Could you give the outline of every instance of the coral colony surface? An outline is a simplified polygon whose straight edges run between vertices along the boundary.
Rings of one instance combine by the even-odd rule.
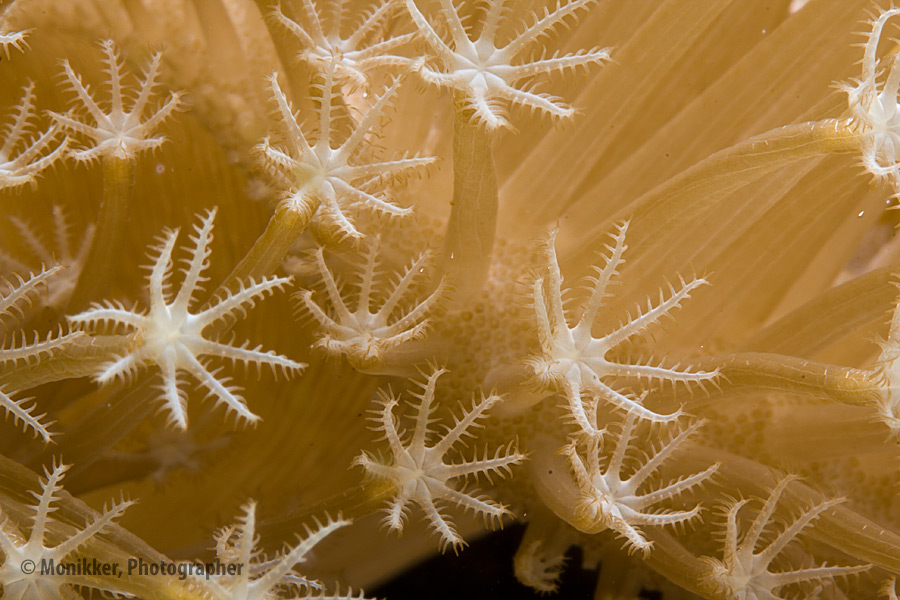
[[[523,539],[514,555],[494,557],[514,571],[521,593],[557,593],[574,566],[597,572],[596,599],[896,599],[900,559],[900,240],[895,238],[900,180],[900,9],[866,0],[130,0],[11,0],[0,5],[0,413],[0,596],[14,600],[131,597],[148,600],[370,598],[375,587],[428,557],[461,554],[486,531],[519,522]],[[416,596],[432,598],[446,585],[434,577]]]

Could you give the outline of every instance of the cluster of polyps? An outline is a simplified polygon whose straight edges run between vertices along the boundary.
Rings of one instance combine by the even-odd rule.
[[[453,247],[433,266],[420,248],[399,260],[391,228],[418,208],[406,205],[394,185],[434,162],[432,158],[383,159],[376,143],[383,119],[410,77],[453,91],[457,132],[476,166],[486,166],[482,179],[461,168],[453,173],[459,186],[446,238],[458,234],[462,247],[483,241],[482,266],[491,266],[491,236],[480,237],[498,198],[491,151],[501,129],[509,129],[514,105],[559,118],[573,117],[574,108],[532,86],[532,76],[569,71],[604,61],[609,53],[599,48],[546,56],[543,43],[594,5],[594,0],[572,0],[551,5],[520,21],[510,0],[468,4],[446,0],[374,0],[357,20],[345,18],[350,3],[300,0],[293,7],[275,7],[267,19],[303,46],[297,57],[311,69],[308,103],[290,95],[298,83],[293,73],[271,76],[267,92],[276,106],[272,135],[247,141],[280,200],[269,229],[207,304],[200,297],[210,267],[213,211],[201,218],[180,273],[174,271],[178,233],[166,232],[155,251],[143,295],[130,309],[111,301],[85,309],[89,301],[116,296],[90,292],[91,276],[81,277],[83,263],[101,264],[86,254],[59,257],[78,266],[66,272],[73,284],[61,285],[63,270],[53,266],[6,286],[0,312],[13,313],[44,283],[51,283],[55,308],[84,330],[33,343],[6,335],[0,358],[4,371],[23,371],[83,343],[106,355],[88,371],[110,397],[116,380],[150,370],[173,426],[187,429],[186,374],[243,422],[257,422],[253,395],[246,402],[215,361],[223,359],[297,372],[303,363],[268,351],[237,345],[222,337],[255,301],[292,283],[274,273],[307,226],[315,236],[299,240],[318,247],[298,259],[307,278],[299,299],[314,319],[313,344],[365,373],[383,373],[387,362],[410,370],[436,359],[458,360],[448,330],[465,331],[462,305],[485,290],[455,294],[467,282],[452,277]],[[617,323],[604,320],[626,253],[626,222],[616,227],[579,306],[566,306],[562,270],[557,253],[555,233],[541,245],[536,274],[525,292],[531,310],[495,310],[490,316],[529,341],[517,355],[512,343],[491,358],[519,377],[502,394],[477,392],[479,369],[461,373],[448,403],[436,385],[444,370],[433,368],[411,393],[383,394],[375,425],[385,437],[386,454],[361,450],[355,462],[368,477],[355,479],[369,505],[386,506],[385,527],[400,533],[413,507],[419,508],[444,549],[466,546],[451,509],[474,512],[493,525],[515,513],[538,521],[546,511],[526,492],[521,511],[501,481],[490,490],[475,491],[472,480],[508,475],[527,457],[563,464],[551,477],[532,467],[529,484],[560,483],[551,518],[567,522],[587,537],[609,530],[623,538],[627,550],[648,563],[686,557],[704,565],[703,583],[721,598],[777,597],[793,584],[818,595],[817,583],[860,571],[863,567],[808,567],[816,549],[797,548],[804,566],[780,571],[773,561],[811,522],[836,510],[837,501],[816,501],[757,552],[788,480],[783,478],[742,537],[743,504],[730,505],[725,524],[725,548],[721,560],[673,552],[667,536],[700,523],[704,507],[695,497],[698,485],[724,477],[713,450],[689,442],[704,421],[684,419],[688,394],[656,400],[668,389],[690,390],[727,380],[719,356],[691,369],[652,351],[659,359],[634,357],[639,339],[674,314],[708,280],[681,276]],[[79,110],[53,114],[53,124],[34,135],[33,87],[27,86],[0,152],[0,188],[34,185],[63,154],[85,163],[97,158],[106,169],[162,146],[165,139],[157,128],[182,106],[178,92],[154,102],[163,60],[155,53],[133,93],[124,90],[130,78],[111,41],[103,44],[109,101],[102,101],[67,62],[63,70]],[[900,58],[877,59],[879,39],[895,8],[876,17],[866,45],[862,80],[848,91],[852,119],[846,123],[871,172],[899,183],[897,89],[900,85]],[[218,556],[251,565],[246,577],[212,581],[207,595],[230,599],[290,596],[317,585],[292,572],[313,544],[305,539],[268,562],[257,558],[255,508],[251,503],[237,525],[217,536]],[[522,581],[544,592],[554,589],[565,550],[562,542],[524,544],[516,567]],[[898,430],[895,333],[885,343],[873,402],[885,423]],[[28,400],[12,400],[23,388],[2,387],[0,404],[28,429],[48,441],[52,427]],[[196,468],[193,452],[204,445],[187,440],[169,452],[159,439],[156,453],[145,452],[161,469]],[[0,46],[21,49],[25,33],[11,34],[0,21]],[[308,534],[316,540],[347,523],[331,520]],[[98,240],[109,242],[115,219],[98,223]],[[480,452],[469,455],[463,439],[478,432]],[[379,265],[384,262],[410,265],[394,274],[378,273]],[[693,452],[704,460],[685,468],[678,460]],[[457,409],[452,401],[472,393],[475,400]],[[10,517],[9,539],[25,537]],[[129,175],[110,170],[113,181],[130,183]],[[648,443],[638,431],[663,433]],[[402,33],[385,36],[390,19]],[[743,160],[767,156],[756,147]],[[418,43],[428,54],[410,58]],[[37,254],[48,265],[51,254],[40,248]],[[22,262],[15,272],[38,271]],[[74,287],[80,300],[67,306]],[[769,364],[790,359],[768,357]]]

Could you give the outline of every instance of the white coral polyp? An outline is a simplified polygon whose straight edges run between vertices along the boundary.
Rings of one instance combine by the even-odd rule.
[[[685,476],[665,484],[650,484],[662,464],[670,461],[672,457],[702,425],[704,421],[697,421],[674,434],[662,434],[659,447],[654,442],[634,472],[629,474],[628,457],[637,437],[637,417],[629,413],[624,421],[614,447],[604,465],[601,448],[605,442],[599,436],[591,437],[582,453],[577,442],[571,443],[561,450],[568,460],[579,490],[577,510],[580,529],[592,532],[604,528],[611,529],[624,539],[629,552],[648,552],[652,545],[642,532],[642,526],[675,525],[691,521],[701,513],[699,504],[688,510],[660,509],[660,504],[695,488],[712,477],[720,465],[714,464],[700,472]]]
[[[354,304],[347,293],[342,291],[338,280],[326,264],[321,247],[314,252],[315,263],[324,284],[325,298],[317,300],[311,290],[301,292],[300,297],[305,307],[321,327],[316,345],[335,355],[345,354],[357,369],[378,369],[391,351],[411,341],[423,339],[432,313],[444,290],[443,278],[433,291],[422,299],[416,297],[411,308],[403,311],[403,302],[414,296],[414,286],[425,268],[430,256],[427,252],[421,254],[399,275],[395,282],[385,282],[378,272],[380,248],[380,237],[364,250],[364,261],[360,266],[355,287],[355,309],[350,309]],[[378,292],[386,292],[378,307]]]
[[[39,503],[31,507],[30,530],[28,537],[0,510],[0,552],[4,557],[4,561],[0,566],[0,580],[5,598],[12,600],[69,600],[80,597],[74,590],[74,586],[95,588],[108,593],[116,593],[120,591],[103,581],[66,573],[43,573],[44,566],[48,564],[62,565],[66,559],[84,547],[110,527],[134,502],[124,500],[114,502],[99,515],[79,529],[71,530],[63,541],[51,546],[48,539],[52,516],[62,495],[62,480],[70,465],[54,464],[52,470],[45,469],[45,478],[42,482],[40,493],[30,492]],[[25,567],[30,563],[36,567],[30,570]]]
[[[101,384],[117,378],[125,378],[145,366],[153,364],[159,367],[163,380],[161,388],[169,413],[169,423],[183,430],[187,428],[186,394],[179,386],[178,372],[186,371],[201,383],[215,399],[246,421],[255,422],[259,418],[250,411],[234,386],[200,360],[204,355],[277,368],[289,373],[302,369],[305,365],[274,353],[244,346],[237,347],[209,339],[206,328],[225,319],[241,315],[259,299],[287,285],[291,278],[271,277],[241,285],[237,291],[228,293],[212,306],[195,312],[190,310],[194,297],[206,278],[201,275],[208,268],[213,220],[217,212],[213,208],[195,229],[195,247],[184,271],[184,282],[174,299],[169,299],[167,279],[171,276],[172,255],[178,235],[178,230],[168,232],[160,246],[149,277],[150,308],[147,313],[113,305],[97,306],[69,318],[72,323],[89,325],[106,322],[127,326],[135,331],[133,348],[103,366],[95,378]]]
[[[871,377],[876,387],[876,392],[871,403],[876,412],[877,417],[889,428],[891,437],[895,439],[900,439],[900,303],[894,309],[888,337],[880,342],[881,352],[870,372]],[[895,287],[900,288],[900,282],[894,282]]]
[[[349,3],[344,0],[302,0],[301,9],[297,11],[304,18],[295,20],[286,15],[282,6],[276,5],[269,14],[269,18],[283,28],[300,42],[302,49],[296,57],[324,72],[333,67],[336,79],[348,83],[352,88],[368,86],[370,72],[383,67],[401,67],[409,64],[410,59],[395,53],[396,49],[408,43],[413,37],[412,33],[383,36],[381,31],[402,4],[402,0],[379,0],[365,9],[359,18],[349,22],[348,15],[352,14],[352,8],[358,8],[358,3]],[[350,31],[342,37],[342,29]]]
[[[581,310],[576,324],[572,325],[565,309],[563,282],[555,249],[555,231],[541,250],[547,268],[533,284],[533,303],[541,351],[527,359],[533,374],[533,381],[541,390],[556,388],[566,398],[570,418],[583,433],[594,435],[600,432],[596,420],[596,411],[601,400],[639,418],[654,421],[675,421],[682,415],[680,410],[665,414],[655,412],[642,404],[645,394],[637,395],[616,389],[612,381],[618,378],[631,378],[700,385],[718,376],[718,371],[693,371],[689,368],[668,367],[647,362],[620,362],[612,357],[616,349],[626,345],[630,338],[644,334],[649,327],[659,323],[689,298],[692,291],[708,282],[704,279],[680,280],[680,287],[671,286],[667,294],[661,293],[658,303],[647,302],[646,308],[640,307],[605,335],[594,337],[592,330],[598,314],[608,296],[608,288],[624,261],[623,255],[627,248],[625,241],[628,226],[627,222],[618,227],[613,236],[613,245],[606,245],[607,256],[603,267],[595,266],[596,276],[590,279],[590,295]]]
[[[128,91],[123,89],[124,69],[112,40],[106,40],[101,45],[105,55],[106,72],[109,77],[110,98],[108,111],[103,109],[68,63],[64,62],[64,73],[72,89],[88,114],[82,118],[71,112],[67,114],[50,113],[53,119],[66,130],[92,140],[92,146],[70,153],[75,160],[89,162],[101,157],[112,157],[123,160],[132,160],[141,152],[155,149],[164,144],[166,137],[154,134],[161,124],[174,112],[182,108],[181,94],[177,92],[171,94],[161,106],[145,118],[161,67],[161,53],[153,54],[130,108],[125,107]]]
[[[377,428],[384,432],[391,455],[387,462],[364,451],[353,463],[363,467],[369,476],[387,482],[392,490],[383,525],[394,531],[402,532],[410,503],[418,504],[425,514],[431,529],[440,536],[441,550],[452,547],[457,551],[466,544],[450,519],[446,506],[450,504],[470,512],[483,515],[487,521],[496,522],[513,515],[506,506],[474,491],[461,489],[458,481],[483,476],[490,480],[493,475],[501,477],[509,474],[511,466],[520,463],[526,457],[516,451],[514,442],[491,453],[485,450],[481,457],[448,461],[448,456],[454,448],[464,445],[463,438],[471,436],[473,430],[479,426],[478,421],[500,398],[493,395],[475,402],[471,409],[454,418],[455,424],[430,445],[435,433],[430,426],[434,421],[436,380],[446,371],[437,368],[424,383],[413,382],[422,389],[421,394],[412,394],[421,401],[417,408],[414,429],[411,436],[403,436],[398,429],[393,410],[399,401],[389,394],[385,395],[377,419]]]
[[[838,499],[819,502],[805,508],[799,515],[777,528],[778,533],[771,533],[776,507],[790,483],[797,478],[789,476],[781,479],[766,499],[744,534],[740,537],[739,512],[750,500],[733,501],[727,508],[723,556],[721,560],[711,557],[701,557],[702,561],[707,564],[708,570],[703,576],[704,583],[710,591],[715,590],[716,596],[733,600],[776,600],[788,598],[783,587],[800,585],[808,589],[815,589],[816,585],[867,570],[871,566],[832,566],[825,563],[818,566],[771,570],[772,565],[791,543],[824,512],[832,509],[844,500]]]
[[[258,547],[259,537],[256,532],[256,503],[251,501],[242,508],[243,513],[236,524],[222,528],[215,537],[217,558],[224,563],[230,563],[243,566],[236,574],[216,574],[204,581],[199,581],[205,592],[204,596],[216,600],[276,600],[280,598],[291,598],[295,600],[366,600],[363,593],[356,594],[349,590],[346,594],[337,591],[332,594],[325,593],[321,583],[298,574],[296,568],[306,562],[316,545],[335,531],[351,524],[350,520],[326,517],[323,523],[316,519],[313,526],[305,526],[306,533],[298,538],[297,543],[272,556],[266,557]],[[288,591],[302,589],[301,596]]]
[[[482,24],[477,39],[473,40],[452,0],[441,0],[436,14],[429,19],[420,11],[417,0],[406,0],[406,6],[422,38],[437,60],[438,65],[435,69],[420,60],[416,67],[423,80],[434,85],[452,89],[463,96],[475,119],[491,130],[510,126],[507,118],[508,106],[517,105],[560,118],[572,118],[574,109],[551,95],[532,91],[529,84],[523,84],[538,75],[570,71],[606,61],[610,56],[606,49],[594,48],[544,57],[543,48],[545,40],[570,19],[576,19],[579,13],[588,9],[597,0],[572,0],[531,16],[531,23],[505,43],[500,42],[504,14],[523,8],[505,0],[493,0],[487,3]],[[540,47],[540,59],[530,59],[528,51]],[[442,36],[438,31],[445,31],[448,35]]]
[[[5,138],[0,146],[0,189],[15,188],[28,184],[35,188],[37,183],[36,176],[56,161],[63,153],[68,145],[65,138],[56,145],[59,129],[54,125],[35,135],[30,135],[37,120],[35,105],[34,83],[30,83],[25,87],[21,100],[15,110],[12,120],[5,129]]]
[[[883,67],[876,54],[886,22],[900,13],[900,9],[891,9],[883,12],[873,21],[871,30],[867,37],[862,65],[861,78],[853,84],[845,84],[840,87],[847,93],[852,125],[856,130],[861,147],[863,166],[876,177],[889,180],[896,190],[900,190],[900,105],[897,100],[900,89],[900,53],[896,53],[890,60],[890,67],[880,89],[878,79]]]
[[[346,138],[338,133],[340,89],[335,89],[335,70],[325,72],[321,101],[318,108],[318,130],[315,136],[305,133],[287,97],[278,84],[276,74],[270,78],[270,85],[283,131],[284,144],[273,144],[268,137],[254,149],[268,175],[283,195],[282,205],[312,221],[314,228],[327,239],[360,239],[365,236],[357,229],[355,221],[360,208],[389,217],[409,216],[412,209],[396,205],[386,191],[374,189],[373,183],[394,183],[435,162],[433,158],[407,157],[388,160],[377,160],[367,154],[371,137],[378,129],[378,124],[394,101],[401,82],[396,77],[376,100]]]

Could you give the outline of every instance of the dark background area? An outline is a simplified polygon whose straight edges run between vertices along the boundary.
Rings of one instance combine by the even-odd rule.
[[[385,585],[367,592],[367,596],[395,600],[413,599],[420,600],[499,599],[509,598],[518,600],[583,599],[593,599],[598,573],[581,569],[581,550],[572,547],[567,554],[566,567],[561,576],[559,590],[553,594],[541,594],[519,583],[513,572],[513,557],[524,533],[525,525],[514,525],[488,535],[473,543],[458,555],[448,552],[421,563]],[[654,591],[643,591],[639,598],[647,600],[661,600],[661,595]]]

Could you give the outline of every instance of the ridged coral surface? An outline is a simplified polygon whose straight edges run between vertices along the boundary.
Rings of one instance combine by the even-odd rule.
[[[504,557],[527,593],[559,590],[569,548],[580,547],[585,569],[599,570],[595,597],[729,600],[894,598],[900,566],[900,242],[895,237],[900,179],[900,10],[866,0],[69,0],[11,0],[0,4],[0,463],[0,597],[22,600],[127,595],[144,599],[366,598],[364,592],[430,555],[464,552],[485,531],[518,521],[526,525],[519,551]],[[51,559],[58,564],[173,564],[174,572],[25,572]],[[181,575],[216,560],[233,572]]]

